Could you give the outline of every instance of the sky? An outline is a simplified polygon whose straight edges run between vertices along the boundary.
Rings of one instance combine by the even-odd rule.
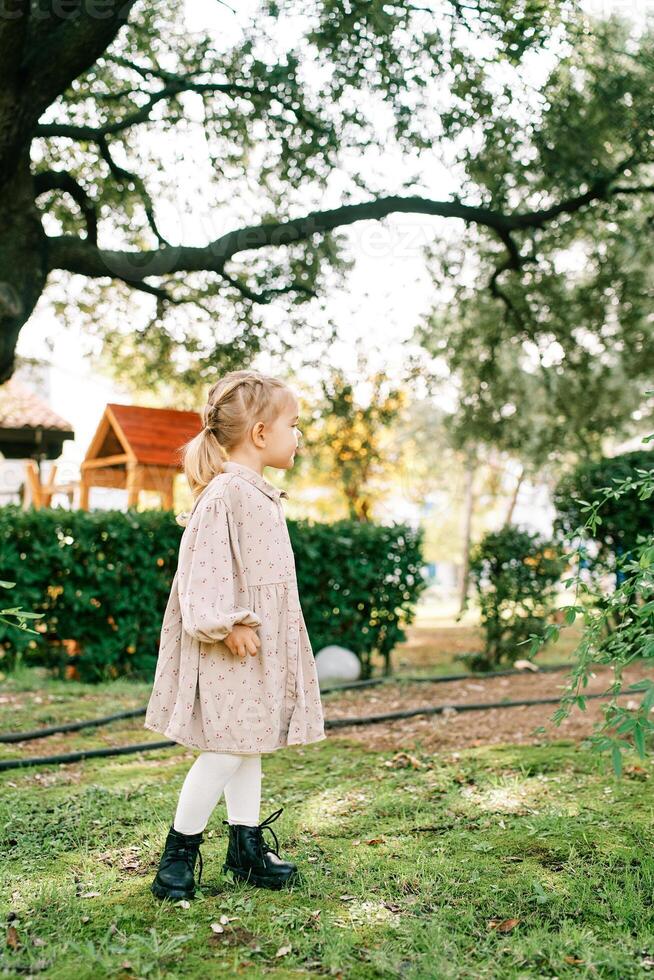
[[[357,338],[367,350],[371,370],[382,366],[392,373],[408,351],[409,339],[421,314],[428,309],[434,298],[434,287],[426,272],[420,249],[433,235],[434,219],[397,215],[382,223],[366,222],[351,227],[347,233],[356,257],[356,266],[348,278],[348,287],[329,298],[329,313],[339,325],[340,340],[329,350],[332,363],[350,371],[355,370]],[[64,326],[44,300],[19,336],[18,355],[46,358],[51,366],[42,380],[42,391],[52,408],[73,425],[77,438],[64,444],[63,458],[59,462],[58,479],[74,479],[107,401],[131,402],[131,397],[109,381],[89,372],[85,351],[94,345],[85,331],[83,317],[73,326]],[[205,207],[202,190],[208,163],[200,140],[186,147],[184,164],[188,178],[176,171],[180,198],[171,210],[158,201],[158,217],[166,234],[178,235],[179,240],[191,243],[212,239],[230,227],[229,212],[218,215]],[[224,3],[209,4],[204,0],[185,0],[188,29],[200,33],[209,29],[219,44],[237,36],[241,17],[254,7],[253,0],[241,0],[238,16]],[[654,0],[586,0],[587,11],[599,15],[618,10],[639,22],[653,15]],[[406,170],[402,162],[386,155],[369,163],[383,172],[390,192],[396,174],[398,186]],[[456,188],[456,182],[444,162],[431,178],[438,197],[447,198]],[[454,408],[454,390],[445,386],[440,403],[448,409]],[[266,356],[260,356],[252,366],[267,371],[275,368]],[[158,148],[163,159],[176,149],[166,137]],[[321,367],[317,363],[313,379],[309,368],[305,380],[316,381]]]

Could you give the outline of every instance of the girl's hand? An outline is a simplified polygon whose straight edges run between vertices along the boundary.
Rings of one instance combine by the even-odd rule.
[[[261,642],[253,627],[241,624],[236,624],[224,640],[230,651],[240,657],[245,658],[248,653],[252,656],[256,656],[258,649],[261,645]]]

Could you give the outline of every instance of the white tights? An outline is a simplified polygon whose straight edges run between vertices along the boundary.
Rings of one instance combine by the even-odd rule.
[[[183,834],[197,834],[204,830],[215,807],[224,792],[228,820],[230,824],[246,824],[253,826],[259,823],[261,795],[261,755],[211,752],[207,751],[200,754],[190,768],[183,783],[173,824],[174,829]]]

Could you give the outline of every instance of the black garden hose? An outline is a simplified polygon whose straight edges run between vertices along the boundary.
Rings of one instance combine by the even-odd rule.
[[[141,716],[145,713],[146,708],[137,708],[90,720],[67,723],[55,726],[51,726],[26,732],[15,732],[0,734],[0,742],[5,743],[25,741],[46,737],[56,734],[75,731],[89,727],[98,727],[109,723],[118,720]]]
[[[521,674],[526,675],[526,671],[513,668],[484,674],[465,674],[407,677],[397,677],[377,678],[322,688],[320,693],[324,694],[392,683],[442,683],[462,680],[489,679],[496,677],[513,676]],[[25,732],[0,733],[0,743],[9,743],[27,741],[46,737],[57,734],[76,731],[86,728],[102,726],[116,721],[145,715],[147,708],[141,707],[98,718],[45,727]],[[571,668],[572,664],[542,666],[537,673],[558,671]]]
[[[334,719],[325,719],[324,725],[325,729],[364,725],[409,718],[414,716],[440,714],[447,712],[464,712],[507,709],[517,707],[560,703],[562,699],[561,696],[541,699],[493,702],[489,703],[428,706],[404,711],[361,717]],[[59,764],[79,761],[86,758],[116,756],[171,747],[180,744],[173,741],[160,741],[113,748],[93,749],[46,757],[36,757],[21,759],[0,760],[0,771],[31,766]],[[584,695],[584,699],[602,698],[611,697],[606,693]]]

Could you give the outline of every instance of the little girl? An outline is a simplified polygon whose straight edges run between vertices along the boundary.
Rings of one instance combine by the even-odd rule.
[[[223,870],[231,870],[235,877],[263,887],[278,888],[295,879],[297,866],[280,858],[278,840],[270,825],[281,814],[282,807],[260,824],[261,756],[286,746],[320,741],[326,738],[315,662],[299,600],[294,559],[281,498],[289,496],[262,477],[264,466],[291,469],[298,443],[298,399],[283,382],[253,370],[230,371],[210,388],[203,413],[204,429],[183,448],[183,465],[194,499],[192,510],[176,519],[185,528],[162,626],[158,660],[144,726],[200,752],[186,776],[152,889],[156,897],[185,898],[195,895],[195,862],[200,859],[198,884],[202,874],[201,844],[205,826],[224,792],[230,837]],[[263,838],[263,829],[269,828],[277,845],[273,848]]]

